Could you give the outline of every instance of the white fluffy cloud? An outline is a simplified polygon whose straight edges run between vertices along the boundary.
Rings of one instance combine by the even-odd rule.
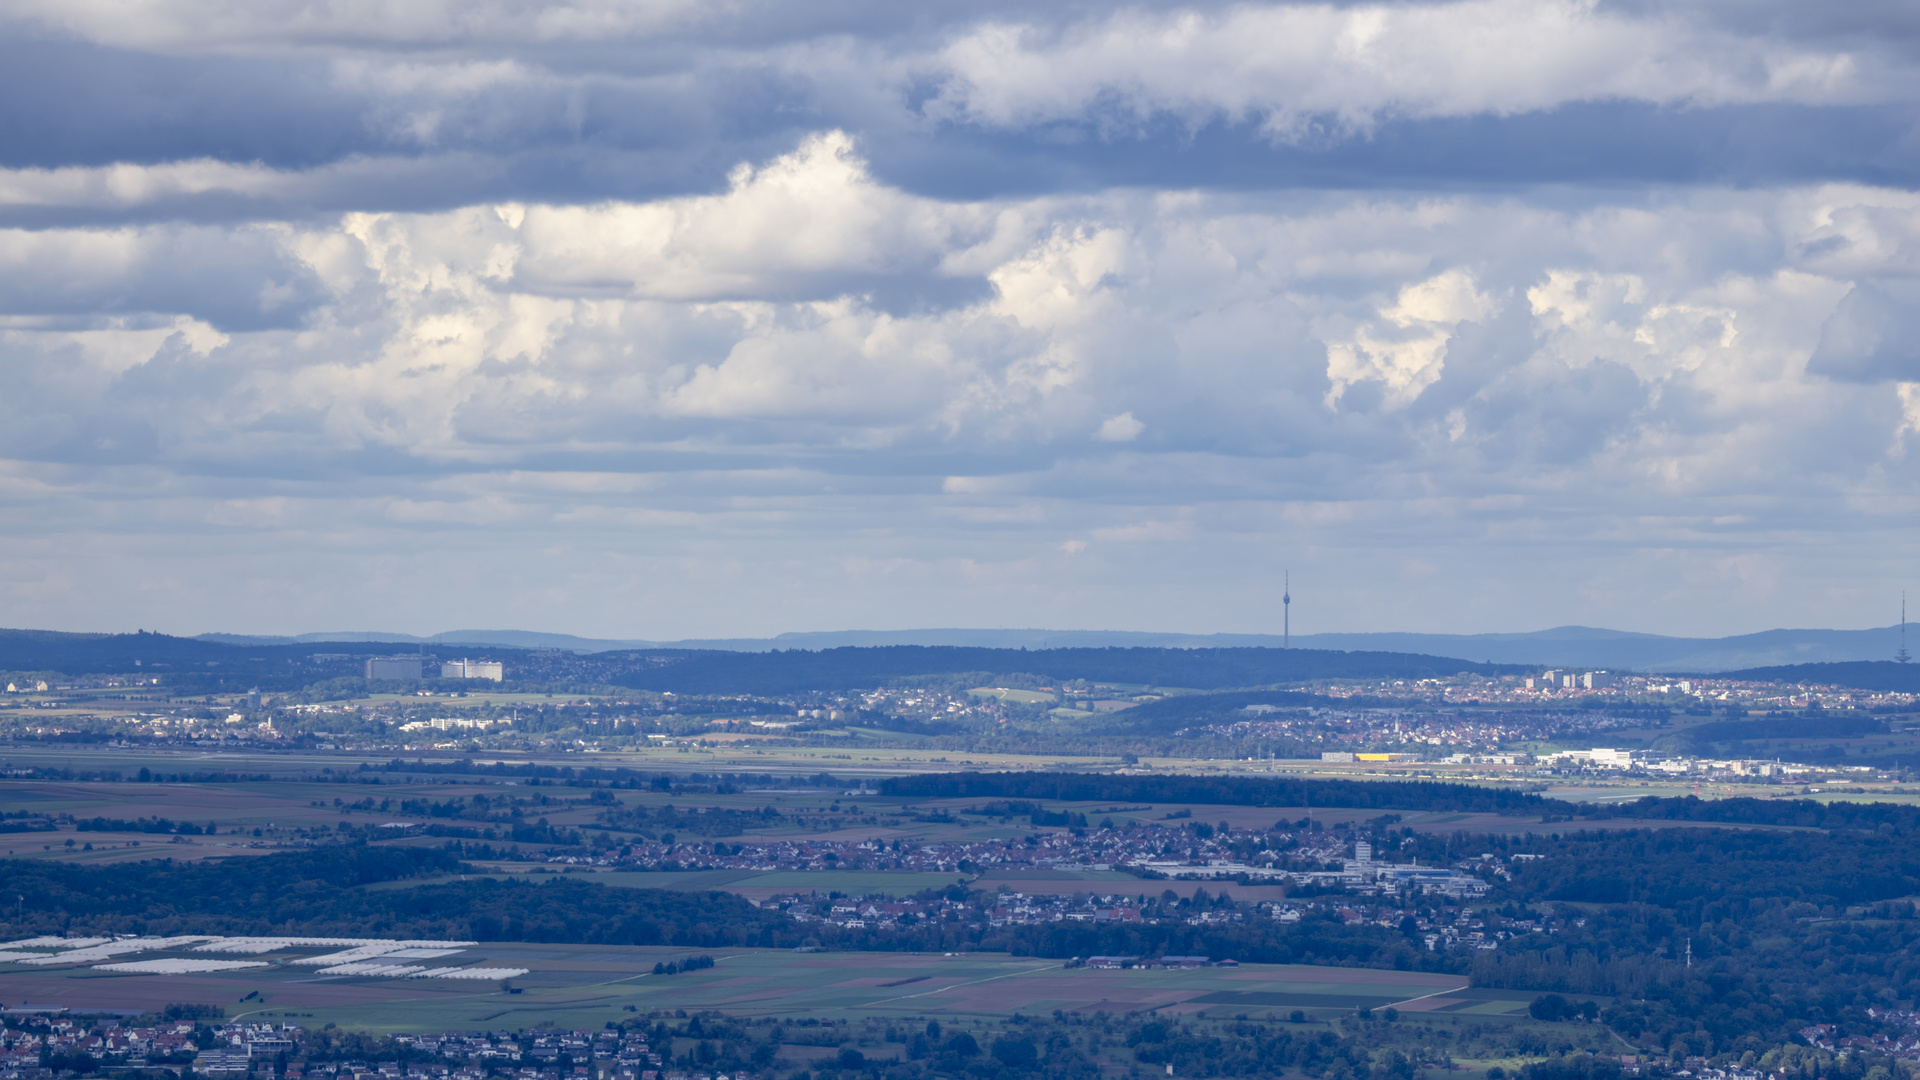
[[[1852,548],[1899,526],[1911,510],[1882,496],[1920,429],[1906,369],[1864,361],[1835,374],[1807,366],[1874,282],[1911,265],[1920,209],[1907,194],[1845,185],[1762,191],[1668,189],[1649,198],[1112,192],[957,202],[912,195],[875,179],[850,136],[826,131],[769,160],[742,165],[715,195],[579,205],[511,203],[226,226],[166,224],[0,232],[0,343],[11,391],[0,399],[0,503],[9,507],[0,591],[28,623],[126,608],[245,630],[355,624],[356,604],[385,604],[395,618],[556,625],[604,633],[736,633],[819,623],[979,622],[1261,629],[1258,595],[1276,549],[1324,575],[1364,578],[1355,629],[1421,616],[1395,607],[1407,588],[1448,596],[1485,629],[1561,610],[1548,593],[1496,583],[1552,580],[1571,559],[1594,620],[1718,589],[1735,619],[1764,610],[1805,565],[1782,529]],[[283,613],[267,620],[208,598],[207,582],[236,574]],[[1865,612],[1860,572],[1816,575],[1826,611]],[[448,590],[501,581],[502,609],[441,607]],[[1467,597],[1431,580],[1462,568],[1488,586]],[[75,567],[118,565],[136,551],[149,579]],[[300,558],[346,585],[301,586]]]
[[[820,291],[814,278],[841,283],[853,276],[915,272],[990,235],[991,219],[968,208],[916,200],[873,181],[846,133],[833,132],[808,139],[798,150],[758,168],[744,164],[734,170],[726,193],[645,204],[628,203],[504,208],[498,216],[514,230],[512,275],[523,289],[564,293],[607,289],[617,294],[679,300],[765,297]]]
[[[1546,109],[1570,102],[1623,99],[1689,106],[1762,101],[1826,102],[1906,98],[1907,91],[1869,76],[1854,52],[1710,31],[1675,15],[1630,14],[1585,0],[1457,0],[1451,3],[1239,5],[1216,11],[1123,12],[1064,27],[1019,22],[986,26],[957,38],[941,55],[951,78],[928,110],[934,115],[1004,126],[1079,120],[1093,110],[1124,122],[1168,114],[1198,123],[1219,117],[1260,123],[1277,136],[1300,138],[1318,120],[1363,129],[1382,117],[1500,114]]]
[[[1471,272],[1454,269],[1402,288],[1395,303],[1379,310],[1379,321],[1362,325],[1348,341],[1328,341],[1327,375],[1331,385],[1326,402],[1334,407],[1350,385],[1365,381],[1377,382],[1383,388],[1386,408],[1402,408],[1415,400],[1442,375],[1447,345],[1459,323],[1483,320],[1497,311],[1496,299],[1477,290]]]

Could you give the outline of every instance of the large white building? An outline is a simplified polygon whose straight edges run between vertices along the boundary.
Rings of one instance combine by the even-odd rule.
[[[416,657],[379,657],[368,659],[365,663],[365,677],[369,679],[392,680],[419,680],[422,676],[422,661]]]
[[[464,659],[458,661],[450,661],[443,664],[442,678],[483,679],[500,682],[504,680],[504,669],[502,662],[475,661]]]
[[[1629,769],[1633,766],[1632,752],[1628,750],[1604,748],[1597,748],[1589,750],[1577,750],[1563,751],[1547,756],[1544,760],[1549,763],[1565,763],[1582,764],[1597,768]]]

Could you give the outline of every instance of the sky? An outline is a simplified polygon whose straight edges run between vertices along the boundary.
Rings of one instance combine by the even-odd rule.
[[[1496,632],[1579,624],[1688,635],[1894,623],[1920,526],[1920,7],[1895,2],[1462,0],[1378,4],[581,0],[0,0],[0,625],[54,629],[263,633],[510,628],[651,639],[939,625],[1273,633],[1290,582],[1294,631]]]

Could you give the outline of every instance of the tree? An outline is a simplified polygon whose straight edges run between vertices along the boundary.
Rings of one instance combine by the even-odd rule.
[[[1032,1039],[1025,1034],[1000,1036],[992,1042],[991,1050],[992,1056],[1009,1068],[1023,1069],[1032,1067],[1038,1061],[1038,1050]]]

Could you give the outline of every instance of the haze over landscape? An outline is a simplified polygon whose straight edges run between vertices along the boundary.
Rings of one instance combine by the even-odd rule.
[[[0,1080],[1920,1080],[1920,673],[1907,627],[1920,503],[1920,7],[1757,0],[813,0],[0,0]]]
[[[1702,672],[1784,664],[1891,660],[1903,645],[1900,626],[1858,631],[1780,630],[1720,639],[1691,639],[1567,626],[1537,633],[1468,635],[1374,633],[1293,635],[1291,642],[1301,649],[1404,652],[1506,663],[1608,667],[1659,671]],[[335,632],[284,636],[200,635],[205,640],[237,643],[412,642],[457,646],[467,644],[593,652],[654,647],[751,651],[904,645],[1039,649],[1105,647],[1219,648],[1282,648],[1288,640],[1276,635],[1231,634],[1187,635],[1144,632],[960,629],[884,631],[794,632],[762,639],[695,639],[671,641],[589,639],[572,635],[508,630],[451,631],[424,637],[403,634]]]

